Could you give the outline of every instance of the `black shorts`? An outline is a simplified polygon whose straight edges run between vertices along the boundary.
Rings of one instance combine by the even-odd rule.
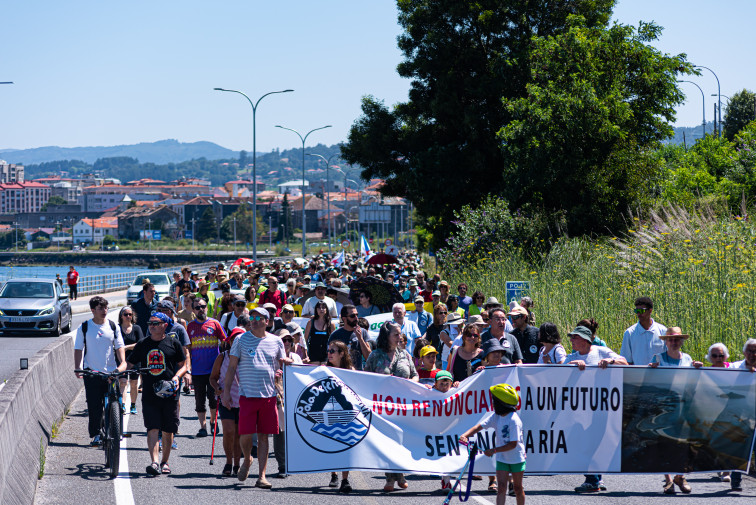
[[[155,398],[149,398],[148,395],[143,395],[142,408],[142,412],[145,427],[148,431],[156,429],[169,433],[177,433],[180,422],[178,397],[165,399]]]
[[[229,409],[224,406],[221,401],[218,404],[218,415],[221,420],[232,420],[238,424],[239,420],[239,407]]]

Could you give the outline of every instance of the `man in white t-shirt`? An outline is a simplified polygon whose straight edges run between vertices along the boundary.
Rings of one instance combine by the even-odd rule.
[[[120,328],[116,323],[107,319],[108,301],[100,296],[95,296],[90,299],[89,303],[93,318],[83,323],[77,330],[74,345],[74,369],[81,369],[83,357],[83,368],[106,373],[115,371],[119,363],[125,362],[124,344]],[[108,383],[104,380],[96,377],[86,376],[84,380],[85,392],[89,418],[89,435],[92,439],[91,445],[95,446],[101,443],[100,437],[102,414],[104,407],[104,398],[107,391]],[[81,379],[81,373],[76,375]]]
[[[412,354],[415,340],[422,337],[422,335],[416,323],[406,318],[406,309],[403,303],[397,303],[392,306],[393,321],[401,326],[401,331],[407,338],[406,351]]]
[[[228,336],[237,325],[237,320],[243,313],[247,312],[246,307],[247,303],[243,295],[239,294],[234,296],[233,311],[223,314],[219,322]]]
[[[324,302],[328,308],[329,316],[333,318],[339,317],[335,301],[331,298],[326,296],[327,288],[323,282],[317,282],[315,286],[315,295],[307,299],[302,310],[302,317],[311,316],[315,314],[315,305],[320,301]]]
[[[635,300],[635,307],[634,311],[638,318],[638,322],[625,330],[620,353],[630,364],[641,365],[645,366],[649,364],[654,355],[663,353],[666,349],[664,342],[660,337],[666,333],[667,328],[652,319],[653,303],[650,297],[640,297]]]
[[[240,397],[239,402],[239,425],[240,443],[244,458],[238,473],[238,480],[243,481],[247,479],[252,463],[253,434],[258,434],[259,478],[254,486],[269,490],[272,486],[266,478],[266,469],[269,447],[268,435],[280,433],[276,400],[275,377],[281,373],[283,364],[292,362],[291,358],[286,358],[282,339],[265,331],[270,316],[267,310],[257,307],[250,312],[250,322],[247,332],[235,339],[230,350],[229,364],[225,377],[225,382],[221,400],[224,405],[231,409],[230,389],[233,379],[238,372]]]

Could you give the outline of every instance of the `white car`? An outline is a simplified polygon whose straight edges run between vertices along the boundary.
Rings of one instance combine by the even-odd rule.
[[[127,291],[127,303],[130,304],[138,299],[141,295],[143,283],[148,280],[155,286],[157,299],[160,300],[169,294],[171,282],[169,275],[161,272],[148,272],[144,273],[141,273],[136,276],[134,281]]]

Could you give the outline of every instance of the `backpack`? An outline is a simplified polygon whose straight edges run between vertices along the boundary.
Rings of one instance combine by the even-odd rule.
[[[81,326],[84,338],[84,343],[83,356],[86,356],[87,346],[87,337],[86,339],[88,328],[88,319],[82,323]],[[116,323],[109,319],[107,320],[110,324],[111,331],[116,335]],[[114,356],[117,364],[120,365],[117,355],[115,353],[115,349],[113,349]]]

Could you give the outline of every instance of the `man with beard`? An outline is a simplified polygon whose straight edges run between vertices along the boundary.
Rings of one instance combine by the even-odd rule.
[[[206,398],[210,407],[211,418],[214,419],[217,404],[215,392],[209,382],[210,375],[215,361],[220,352],[220,343],[227,338],[222,327],[218,321],[207,316],[207,302],[203,299],[197,298],[194,303],[193,309],[195,313],[196,319],[188,324],[187,331],[191,342],[190,347],[192,381],[195,391],[195,405],[200,425],[197,437],[206,437],[208,433],[206,423],[206,415],[205,404]]]
[[[166,382],[173,382],[173,390],[178,392],[179,382],[186,372],[185,355],[179,340],[174,338],[166,338],[165,330],[170,325],[170,318],[161,312],[157,312],[148,319],[148,324],[151,331],[150,336],[138,342],[129,357],[118,366],[119,371],[133,368],[134,363],[143,363],[150,371],[142,375],[143,384],[142,409],[145,427],[147,431],[147,442],[152,464],[146,468],[149,475],[171,474],[168,463],[174,436],[177,432],[180,421],[178,395],[157,396],[154,385]],[[161,430],[164,442],[162,457],[159,464],[158,435]]]

